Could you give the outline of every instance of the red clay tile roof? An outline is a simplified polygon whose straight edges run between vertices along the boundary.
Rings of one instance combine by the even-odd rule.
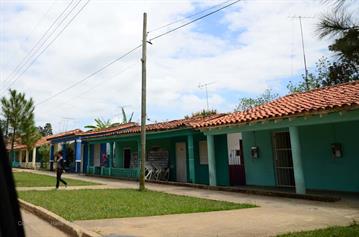
[[[69,136],[73,136],[81,134],[83,131],[79,129],[75,129],[73,130],[67,131],[60,133],[52,135],[47,137],[47,140],[57,139],[63,137]]]
[[[47,140],[47,138],[50,136],[44,136],[46,137],[42,137],[38,140],[36,142],[34,145],[36,147],[37,147],[50,143]],[[27,146],[25,144],[21,144],[21,142],[20,141],[16,141],[14,144],[14,150],[18,150],[27,149]],[[11,143],[9,142],[6,147],[8,151],[9,150],[11,149]]]
[[[18,143],[19,142],[15,142],[14,145],[14,150],[19,150],[26,149],[27,147],[26,145]],[[11,149],[11,142],[10,142],[6,145],[6,148],[9,152]]]
[[[322,88],[300,93],[296,93],[282,97],[273,101],[242,112],[235,112],[222,117],[213,119],[205,122],[195,124],[195,128],[204,127],[226,125],[230,124],[251,122],[253,121],[277,118],[295,116],[306,114],[324,112],[341,109],[352,108],[359,108],[359,82],[352,82],[344,84]]]
[[[216,115],[204,116],[198,116],[194,117],[175,120],[164,122],[150,124],[146,125],[146,131],[149,132],[162,131],[175,129],[184,128],[193,128],[195,124],[202,122],[205,122],[212,119],[217,118],[218,118],[225,115],[223,114],[214,114]],[[141,129],[142,128],[138,125],[131,127],[117,131],[108,133],[100,134],[97,136],[90,136],[93,137],[100,137],[117,135],[126,134],[136,134],[140,133]]]
[[[122,130],[137,126],[139,126],[135,123],[131,122],[130,123],[122,124],[120,124],[116,126],[108,128],[97,130],[92,130],[84,132],[83,131],[80,135],[84,137],[87,137],[95,135],[106,134],[111,134],[119,131]]]
[[[35,144],[35,147],[37,147],[47,144],[49,144],[49,141],[47,139],[51,136],[43,136],[45,137],[41,137]]]

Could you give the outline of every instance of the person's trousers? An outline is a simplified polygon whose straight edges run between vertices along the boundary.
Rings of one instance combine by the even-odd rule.
[[[67,184],[61,177],[61,176],[63,172],[64,171],[57,171],[57,175],[56,188],[60,187],[59,186],[59,182],[61,182],[65,185],[67,185]]]

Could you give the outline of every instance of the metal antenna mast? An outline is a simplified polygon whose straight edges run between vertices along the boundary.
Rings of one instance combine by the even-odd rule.
[[[292,19],[297,18],[299,21],[301,35],[302,51],[303,55],[303,59],[305,71],[305,77],[306,89],[309,90],[308,74],[306,58],[305,50],[304,39],[303,32],[302,19],[309,18],[314,18],[312,17],[295,16],[291,16]]]
[[[208,91],[208,85],[214,84],[214,82],[210,82],[210,83],[199,84],[198,87],[198,88],[203,89],[201,88],[205,88],[206,96],[207,111],[209,111],[209,106]]]

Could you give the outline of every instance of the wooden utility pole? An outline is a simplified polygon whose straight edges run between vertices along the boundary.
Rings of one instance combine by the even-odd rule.
[[[143,29],[142,50],[142,60],[141,58],[142,66],[142,84],[141,105],[141,154],[140,175],[140,180],[139,187],[140,191],[146,190],[145,189],[145,171],[146,149],[146,57],[147,35],[147,13],[144,13],[143,18]]]

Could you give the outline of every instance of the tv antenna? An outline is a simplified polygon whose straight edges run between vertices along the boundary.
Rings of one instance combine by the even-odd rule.
[[[198,88],[203,89],[203,88],[205,89],[206,97],[207,111],[209,111],[209,106],[208,91],[208,86],[213,84],[216,82],[208,82],[210,83],[205,83],[201,84],[201,82],[198,86]]]
[[[292,16],[288,18],[294,19],[298,19],[299,21],[301,35],[301,39],[302,47],[303,58],[305,73],[305,79],[306,89],[309,90],[308,74],[306,58],[305,49],[304,39],[303,32],[302,19],[310,19],[315,17],[306,17],[302,16],[298,15],[300,16]]]

